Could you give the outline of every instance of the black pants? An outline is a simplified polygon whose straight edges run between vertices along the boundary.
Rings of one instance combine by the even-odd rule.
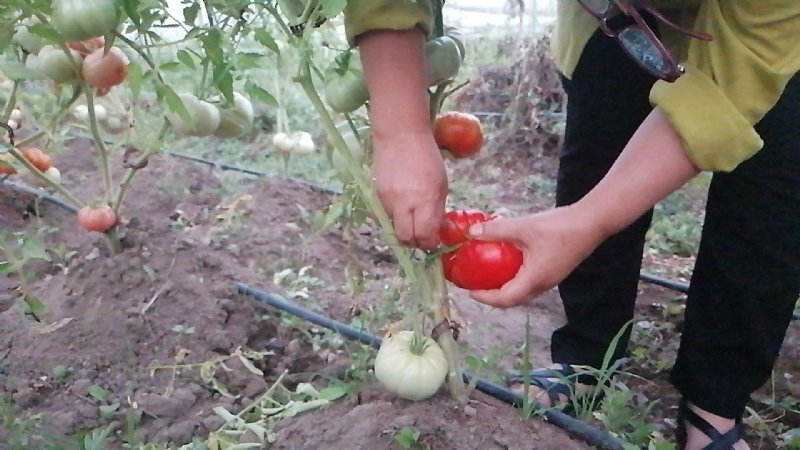
[[[709,192],[701,243],[691,283],[681,344],[671,381],[686,398],[706,410],[731,419],[740,416],[751,393],[769,379],[800,291],[800,77],[795,76],[774,108],[755,126],[765,143],[761,151],[729,173],[714,173]],[[651,109],[647,96],[655,81],[624,54],[618,43],[598,32],[589,41],[571,80],[564,80],[568,99],[567,123],[558,176],[557,204],[572,204],[589,191],[605,174]],[[645,235],[652,217],[652,209],[623,231],[607,240],[558,287],[569,322],[552,334],[552,361],[600,367],[613,338],[633,316]],[[614,352],[615,359],[623,356],[628,343],[629,331]]]

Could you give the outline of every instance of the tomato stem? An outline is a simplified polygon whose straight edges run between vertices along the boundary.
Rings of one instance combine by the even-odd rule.
[[[317,113],[335,151],[340,152],[345,162],[345,168],[353,178],[361,196],[377,222],[383,239],[392,250],[409,282],[416,290],[423,305],[426,305],[433,315],[436,323],[446,319],[449,314],[449,309],[440,260],[434,264],[415,264],[410,250],[401,245],[393,231],[393,225],[362,168],[356,161],[315,88],[311,75],[310,59],[306,55],[301,64],[299,73],[295,78],[305,92]],[[451,395],[460,400],[464,399],[466,394],[460,369],[460,362],[456,355],[456,345],[452,335],[444,332],[437,341],[447,357],[449,368],[449,384]]]

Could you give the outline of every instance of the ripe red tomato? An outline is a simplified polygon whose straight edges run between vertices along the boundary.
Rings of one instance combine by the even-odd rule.
[[[106,55],[103,48],[94,51],[85,58],[82,68],[82,75],[86,82],[92,86],[99,88],[110,88],[123,82],[127,76],[129,60],[122,50],[116,47],[112,47]]]
[[[484,138],[481,123],[474,115],[466,113],[453,111],[441,114],[435,119],[434,126],[434,138],[439,147],[449,151],[457,159],[469,157],[479,151],[483,143]]]
[[[442,256],[442,260],[445,278],[460,288],[471,290],[487,290],[498,289],[515,277],[523,261],[523,253],[515,246],[509,242],[473,240],[468,237],[468,229],[473,224],[493,220],[496,216],[486,214],[479,211],[450,211],[446,213],[440,229],[440,237],[443,244],[448,246],[462,244],[457,249]]]
[[[21,152],[24,157],[34,166],[38,169],[43,172],[53,167],[53,163],[51,157],[45,153],[41,149],[34,147],[30,147],[25,149]]]
[[[116,224],[117,220],[116,215],[111,207],[107,205],[103,205],[98,207],[87,206],[82,208],[77,215],[77,219],[80,225],[88,231],[99,232],[105,232]]]
[[[68,43],[68,47],[72,49],[77,51],[82,57],[85,57],[91,53],[99,49],[103,49],[105,45],[105,40],[103,36],[99,36],[97,37],[81,41],[74,41]]]

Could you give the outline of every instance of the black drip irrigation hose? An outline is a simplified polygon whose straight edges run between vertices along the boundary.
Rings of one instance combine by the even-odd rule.
[[[335,331],[348,338],[376,348],[380,347],[382,340],[377,336],[358,328],[340,322],[292,303],[280,296],[259,290],[242,283],[236,283],[235,287],[238,293],[248,296],[262,304],[270,306],[298,317],[316,325]],[[604,449],[615,450],[623,450],[623,444],[617,439],[604,431],[590,426],[558,410],[546,410],[543,414],[549,422],[587,443]],[[509,404],[518,407],[524,403],[521,395],[503,386],[483,380],[478,380],[476,386],[477,390]],[[465,373],[464,381],[469,382],[471,377]]]
[[[286,179],[307,186],[312,190],[323,194],[336,196],[342,194],[342,191],[330,188],[305,180],[292,177],[287,177],[277,174],[258,171],[229,164],[220,162],[211,161],[203,158],[176,152],[168,151],[167,154],[173,157],[200,163],[223,170],[230,171],[235,171],[258,177],[273,177]]]
[[[25,193],[39,198],[45,201],[55,205],[72,213],[77,213],[78,209],[74,206],[70,205],[51,195],[44,190],[33,187],[26,184],[14,181],[0,179],[0,186],[8,186],[13,190]]]
[[[655,276],[641,271],[640,276],[640,280],[653,284],[674,290],[682,293],[687,294],[689,290],[689,285],[685,283],[680,282]]]

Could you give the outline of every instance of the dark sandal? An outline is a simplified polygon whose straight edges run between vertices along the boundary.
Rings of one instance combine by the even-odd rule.
[[[575,404],[570,400],[575,394],[576,383],[594,386],[598,384],[597,378],[589,374],[578,374],[573,366],[568,364],[561,364],[560,369],[538,369],[527,372],[517,371],[512,371],[507,375],[506,382],[508,386],[523,384],[527,381],[529,384],[545,391],[552,407],[561,409],[566,414],[575,416]],[[593,407],[598,407],[603,395],[602,391],[594,395]],[[563,402],[561,395],[567,398],[567,402]],[[563,407],[558,406],[563,403]]]
[[[687,422],[696,428],[713,441],[701,450],[733,450],[736,443],[743,439],[744,435],[743,425],[741,419],[737,419],[736,424],[732,429],[724,433],[720,432],[704,419],[698,415],[688,407],[688,402],[683,398],[679,404],[678,425],[676,431],[676,437],[680,449],[685,449],[687,437],[686,426]]]

